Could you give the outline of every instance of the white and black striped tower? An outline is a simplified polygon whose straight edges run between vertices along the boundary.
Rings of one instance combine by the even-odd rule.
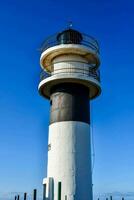
[[[50,100],[50,121],[49,130],[48,155],[47,178],[43,178],[44,192],[44,199],[51,200],[93,200],[92,189],[91,149],[90,138],[90,99],[93,99],[99,95],[101,91],[99,70],[98,70],[100,63],[98,42],[92,37],[88,36],[70,28],[49,38],[44,42],[40,59],[40,64],[43,70],[38,88],[41,95]]]

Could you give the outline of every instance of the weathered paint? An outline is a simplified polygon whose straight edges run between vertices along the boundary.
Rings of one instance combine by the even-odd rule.
[[[89,98],[92,99],[93,99],[100,95],[101,91],[101,86],[99,81],[93,77],[89,75],[86,75],[83,70],[83,73],[79,73],[71,72],[61,73],[55,74],[47,78],[40,81],[38,88],[40,94],[44,97],[48,99],[50,99],[50,91],[52,87],[58,84],[65,83],[75,83],[83,85],[89,88],[90,94]]]
[[[66,55],[64,54],[73,55],[71,54],[78,56],[76,55],[80,55],[88,60],[89,63],[94,63],[97,68],[100,64],[100,58],[98,52],[97,52],[91,48],[84,45],[74,44],[60,44],[62,45],[57,45],[49,48],[46,50],[42,52],[40,59],[40,66],[47,71],[52,71],[52,65],[51,65],[53,60],[60,55]]]
[[[61,199],[65,199],[65,196],[67,196],[67,200],[92,200],[92,179],[91,168],[90,135],[90,128],[89,124],[81,122],[69,121],[64,122],[60,122],[54,123],[49,126],[49,140],[48,145],[52,144],[48,152],[48,165],[47,170],[48,168],[47,177],[53,178],[54,184],[54,191],[50,191],[54,193],[54,200],[57,200],[58,192],[58,182],[62,183]]]
[[[45,98],[50,98],[51,90],[52,87],[59,84],[64,83],[75,83],[80,84],[85,86],[89,89],[90,93],[89,99],[90,97],[90,99],[94,98],[100,94],[101,90],[100,83],[93,75],[89,73],[93,66],[95,67],[95,63],[91,61],[91,57],[88,58],[82,54],[74,51],[73,53],[64,53],[64,51],[61,53],[59,48],[57,47],[56,55],[51,54],[54,56],[51,62],[51,64],[47,64],[43,67],[50,67],[51,65],[51,76],[46,78],[42,80],[41,81],[38,88],[42,96],[47,97]],[[70,46],[70,45],[65,48],[67,49],[68,47],[70,52],[71,51]],[[48,56],[41,58],[46,60]],[[43,56],[45,52],[49,50],[48,48],[43,54]],[[87,56],[87,48],[85,51]],[[82,52],[84,51],[82,47],[81,48]],[[76,45],[72,46],[71,44],[72,48]],[[50,62],[51,58],[50,61],[48,58],[49,62]]]
[[[88,88],[82,85],[78,84],[66,83],[62,83],[64,84],[57,85],[51,89],[51,99],[50,103],[51,107],[50,112],[51,112],[50,117],[50,122],[51,124],[56,122],[65,121],[79,121],[87,123],[90,123],[89,103],[89,92]]]

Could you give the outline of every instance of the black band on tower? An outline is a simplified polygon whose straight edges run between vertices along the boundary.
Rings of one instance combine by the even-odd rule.
[[[50,106],[51,104],[50,119],[50,124],[57,122],[66,121],[79,121],[84,122],[89,124],[90,122],[90,115],[89,108],[90,110],[89,101],[89,91],[87,87],[79,84],[71,83],[62,83],[64,84],[60,84],[53,87],[51,91]]]

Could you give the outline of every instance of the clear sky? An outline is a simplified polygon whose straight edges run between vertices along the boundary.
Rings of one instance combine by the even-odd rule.
[[[37,50],[44,39],[48,36],[65,28],[69,20],[73,20],[73,27],[97,38],[100,44],[101,60],[101,73],[102,95],[91,103],[95,152],[95,164],[93,176],[94,190],[94,194],[100,194],[117,191],[125,193],[134,192],[134,107],[134,10],[134,4],[133,0],[113,0],[109,1],[105,0],[76,0],[78,1],[67,0],[2,0],[0,8],[0,67],[1,71],[0,76],[0,196],[5,195],[11,192],[22,192],[26,191],[31,192],[33,188],[42,188],[42,179],[46,174],[47,152],[47,139],[49,119],[49,102],[38,95],[37,89],[40,71],[39,60],[40,54]]]

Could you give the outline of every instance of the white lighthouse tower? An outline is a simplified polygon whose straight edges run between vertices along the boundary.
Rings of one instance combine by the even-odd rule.
[[[41,95],[50,101],[50,118],[49,131],[48,150],[48,154],[47,177],[43,179],[44,191],[44,199],[49,200],[93,200],[92,191],[92,181],[91,158],[90,129],[90,99],[93,99],[99,95],[101,91],[99,70],[98,69],[100,64],[99,53],[99,47],[97,42],[94,38],[81,33],[72,29],[67,29],[49,38],[44,42],[40,59],[40,64],[43,72],[42,73],[38,89]]]

